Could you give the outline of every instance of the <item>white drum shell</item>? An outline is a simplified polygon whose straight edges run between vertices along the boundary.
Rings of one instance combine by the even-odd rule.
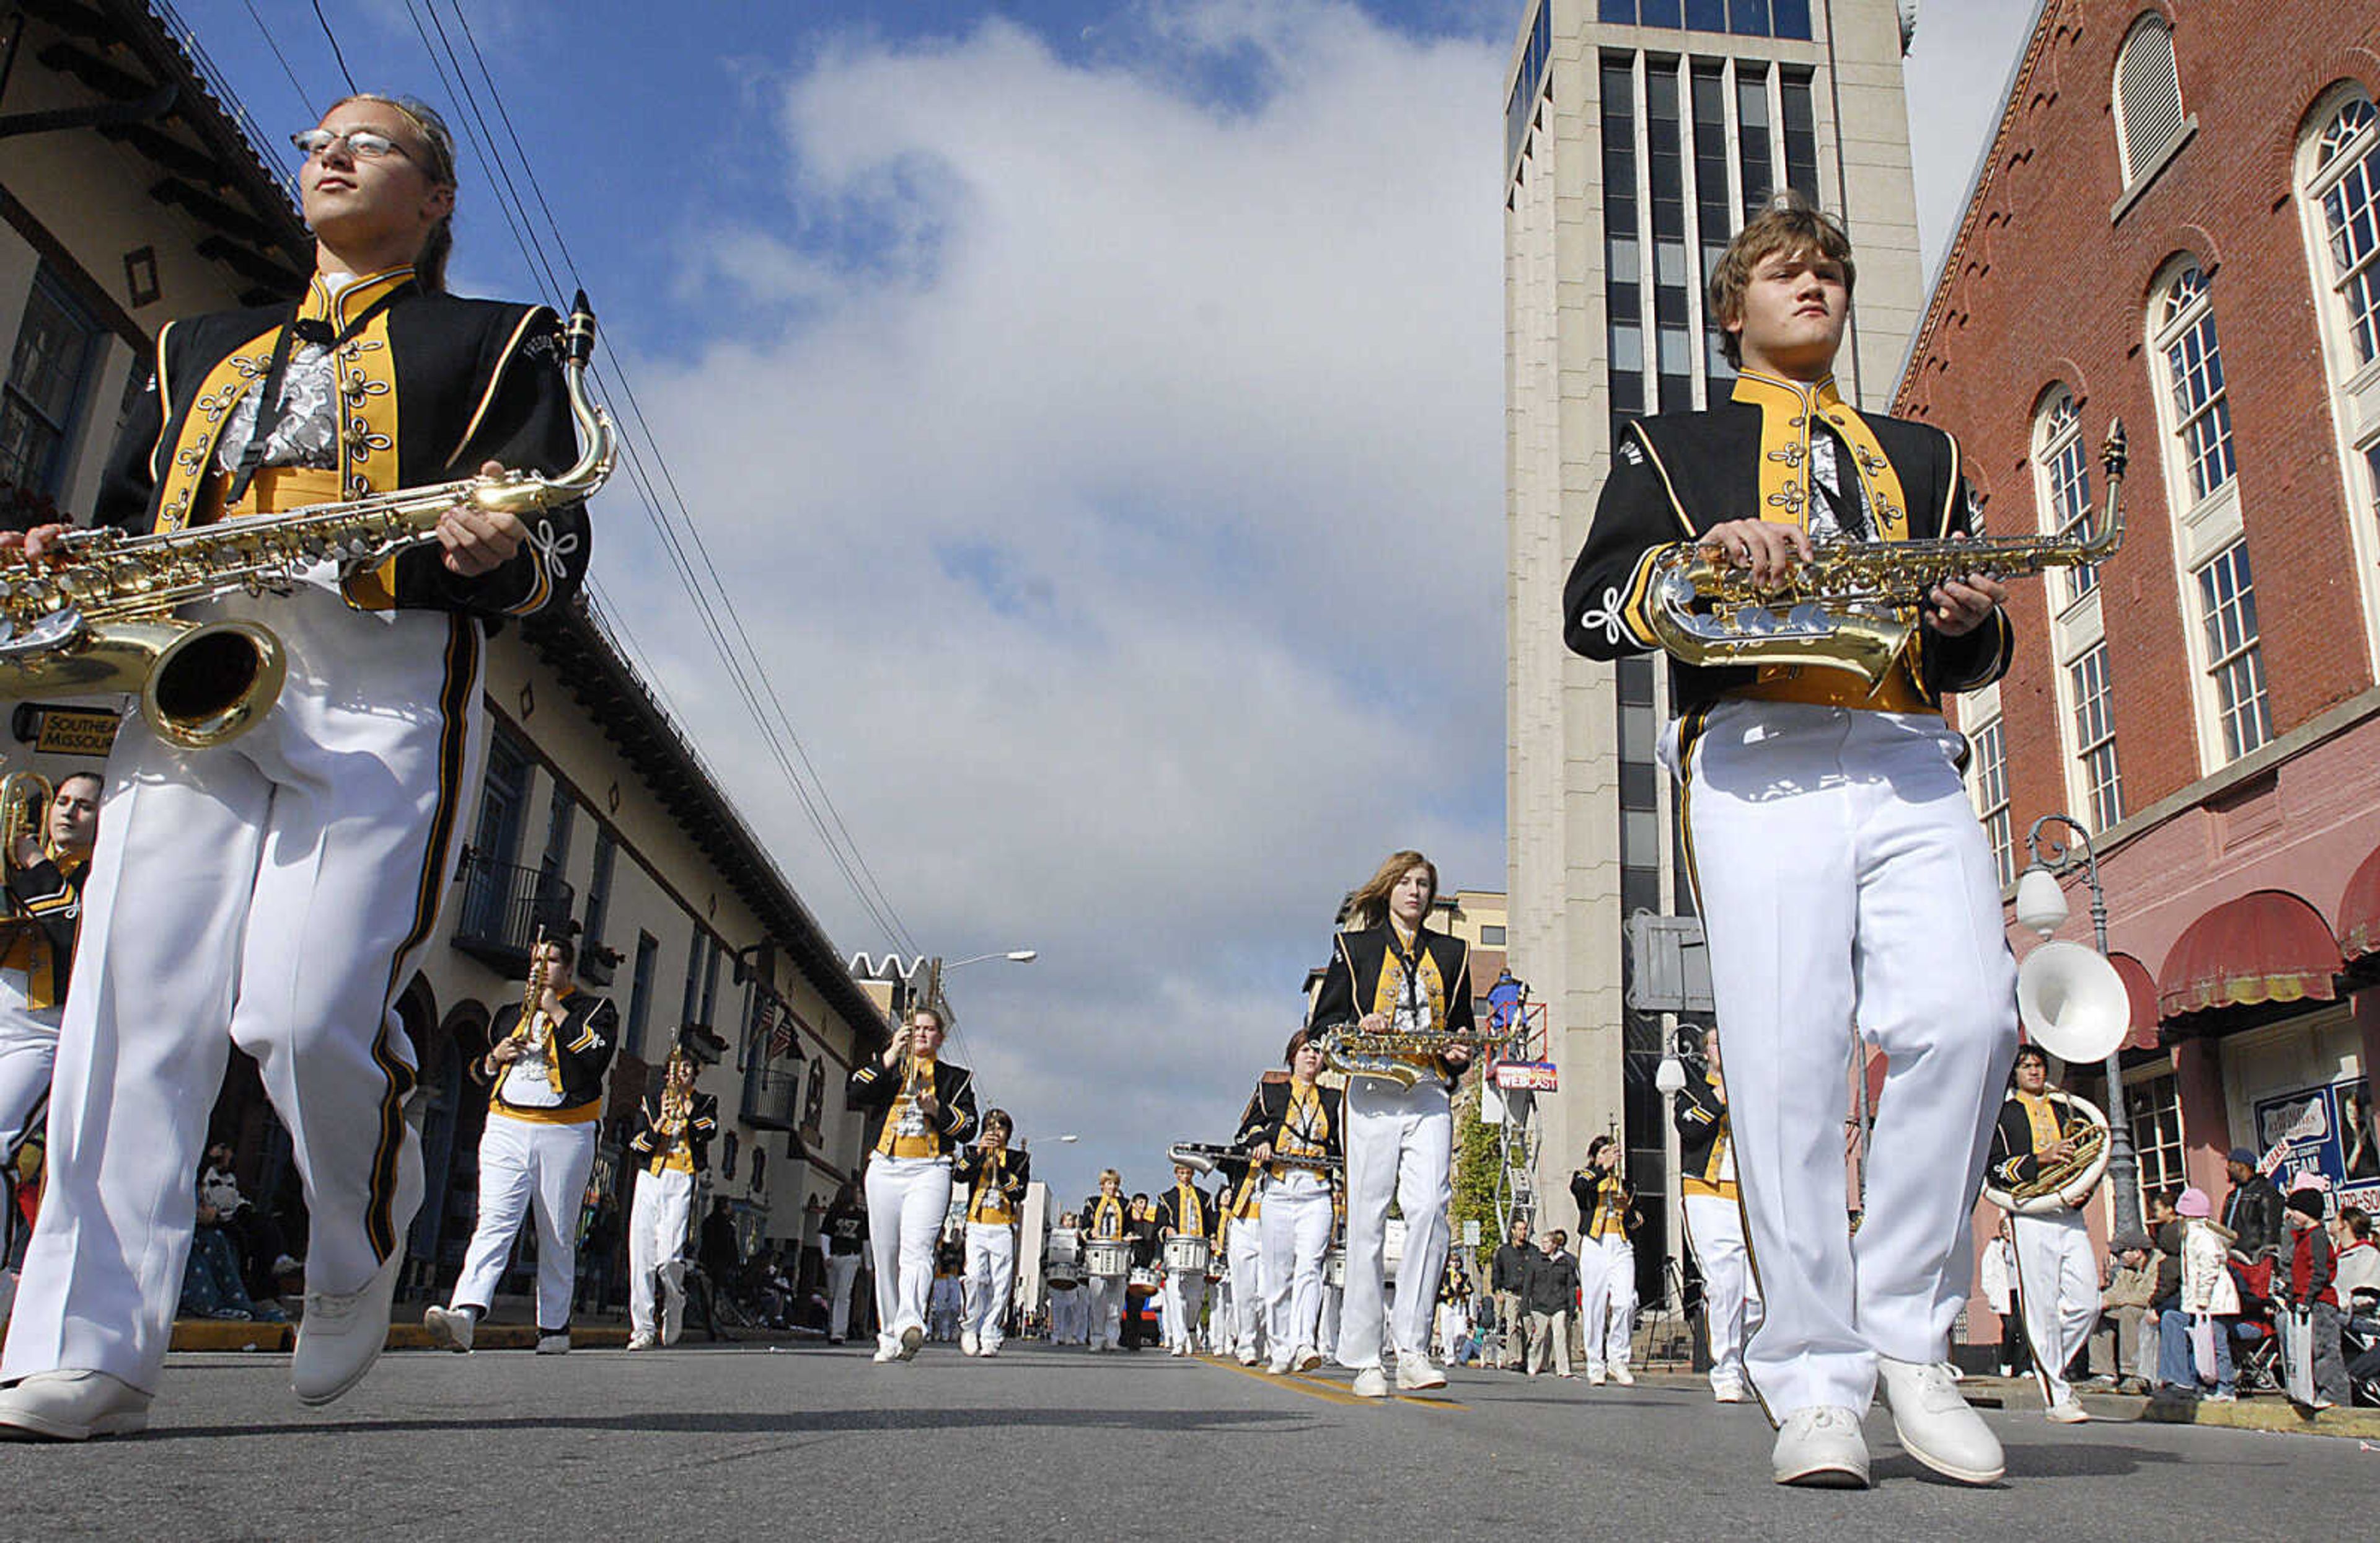
[[[1208,1271],[1212,1249],[1207,1238],[1194,1234],[1179,1234],[1166,1240],[1164,1247],[1164,1260],[1167,1270],[1184,1275],[1203,1275]]]
[[[1091,1239],[1083,1245],[1083,1262],[1087,1274],[1101,1279],[1115,1279],[1126,1276],[1130,1270],[1130,1244],[1128,1240],[1113,1239]]]

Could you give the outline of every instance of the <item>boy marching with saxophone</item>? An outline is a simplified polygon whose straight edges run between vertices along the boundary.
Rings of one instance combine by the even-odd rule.
[[[697,1026],[687,1025],[664,1064],[662,1087],[657,1095],[648,1095],[640,1106],[641,1127],[629,1144],[638,1164],[631,1209],[629,1244],[631,1352],[674,1344],[681,1334],[685,1304],[684,1257],[696,1187],[709,1165],[709,1148],[718,1130],[716,1096],[699,1092],[695,1086],[700,1065],[718,1052],[704,1053],[714,1041]],[[658,1323],[655,1311],[657,1281],[661,1298]]]
[[[2013,986],[1994,860],[1960,780],[1965,742],[1942,721],[1941,696],[1986,685],[2005,672],[2011,641],[1999,583],[1975,575],[1932,587],[1875,690],[1840,669],[1672,662],[1673,722],[1664,739],[1707,935],[1749,1247],[1767,1306],[1744,1355],[1752,1386],[1779,1427],[1771,1469],[1778,1483],[1865,1487],[1869,1460],[1860,1424],[1881,1379],[1902,1445],[1927,1465],[1963,1482],[1991,1483],[2004,1469],[1998,1441],[1963,1401],[1943,1363],[1963,1286],[1970,1227],[1998,1090],[2016,1044]],[[1838,394],[1832,367],[1844,335],[1855,273],[1842,227],[1789,193],[1748,223],[1713,272],[1710,301],[1739,373],[1730,398],[1705,412],[1666,414],[1628,424],[1565,593],[1564,637],[1573,650],[1605,661],[1659,648],[1656,565],[1684,546],[1767,589],[1812,559],[1814,545],[1966,536],[1975,524],[1956,442],[1937,428],[1858,412]],[[1865,1221],[1854,1237],[1844,1225],[1846,1063],[1854,1026],[1890,1063],[1872,1143]]]

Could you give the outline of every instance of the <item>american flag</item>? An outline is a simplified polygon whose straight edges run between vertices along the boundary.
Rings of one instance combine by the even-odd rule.
[[[764,1027],[768,1030],[768,1056],[772,1059],[783,1057],[793,1051],[795,1042],[795,1027],[793,1015],[781,1001],[770,997],[764,1000],[761,1011]]]

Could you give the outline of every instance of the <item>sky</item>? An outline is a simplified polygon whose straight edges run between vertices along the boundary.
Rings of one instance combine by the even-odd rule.
[[[565,298],[515,234],[523,221],[558,278],[595,297],[611,365],[633,394],[784,716],[909,940],[947,958],[1030,947],[1034,964],[984,963],[952,976],[959,1058],[1016,1121],[1062,1198],[1088,1193],[1103,1163],[1153,1190],[1173,1140],[1223,1140],[1249,1087],[1296,1027],[1340,898],[1395,848],[1428,852],[1449,888],[1503,888],[1502,94],[1524,0],[1012,0],[1008,4],[747,0],[176,0],[209,57],[273,140],[313,121],[342,79],[323,21],[358,86],[419,94],[445,112],[465,144],[453,281],[460,292]],[[622,478],[595,501],[598,601],[843,952],[895,948],[835,867],[713,652],[637,490]],[[1932,0],[1908,65],[1925,260],[1937,261],[2031,10],[2030,0]],[[510,220],[491,146],[528,213]]]

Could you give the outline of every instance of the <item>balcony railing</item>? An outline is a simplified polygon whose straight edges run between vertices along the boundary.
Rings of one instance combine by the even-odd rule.
[[[756,1057],[746,1070],[740,1112],[740,1122],[754,1128],[790,1132],[798,1129],[798,1106],[805,1063],[798,1056],[770,1059]]]
[[[526,977],[530,947],[540,929],[558,937],[569,929],[573,902],[572,886],[540,869],[489,861],[480,851],[466,849],[459,877],[462,889],[459,921],[452,940],[454,946],[510,977]]]

